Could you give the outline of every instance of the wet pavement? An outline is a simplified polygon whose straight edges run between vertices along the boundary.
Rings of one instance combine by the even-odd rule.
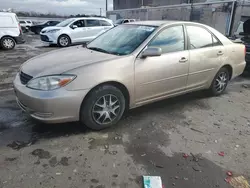
[[[210,97],[204,92],[198,92],[166,100],[129,111],[118,125],[109,129],[98,132],[92,131],[77,123],[71,123],[52,125],[43,124],[33,120],[20,110],[15,101],[15,97],[12,89],[12,81],[20,66],[23,62],[32,57],[59,48],[45,46],[40,42],[38,36],[27,35],[27,43],[19,46],[13,51],[0,51],[0,187],[10,188],[15,187],[47,187],[73,188],[77,187],[96,188],[142,188],[142,175],[154,175],[161,176],[165,187],[190,188],[207,188],[216,187],[225,188],[230,187],[225,181],[227,171],[232,171],[234,175],[243,175],[250,181],[250,148],[249,144],[250,138],[250,119],[249,115],[250,103],[250,76],[246,74],[230,83],[228,90],[222,97]],[[218,155],[219,152],[225,152],[224,157]]]

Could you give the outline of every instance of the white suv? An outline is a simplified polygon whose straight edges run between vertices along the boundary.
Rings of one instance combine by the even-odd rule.
[[[65,47],[71,45],[69,44],[77,43],[88,42],[92,40],[104,32],[108,30],[114,26],[112,21],[108,19],[103,18],[91,17],[85,17],[83,18],[72,18],[65,20],[57,25],[51,27],[47,27],[42,30],[40,34],[41,36],[41,40],[47,43],[52,44],[57,44],[62,47]]]
[[[1,12],[0,13],[0,47],[1,47],[6,50],[9,50],[14,48],[16,44],[20,44],[25,42],[23,38],[22,33],[21,27],[19,23],[18,19],[15,13]]]

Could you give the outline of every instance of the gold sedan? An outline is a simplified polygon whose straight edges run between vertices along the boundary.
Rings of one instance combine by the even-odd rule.
[[[213,28],[198,23],[169,21],[146,21],[144,22],[135,22],[118,26],[106,32],[88,44],[86,48],[81,46],[67,48],[38,56],[28,61],[22,65],[14,81],[14,86],[19,106],[34,118],[49,123],[54,123],[74,121],[79,121],[83,124],[93,129],[98,130],[106,128],[116,124],[121,118],[125,110],[133,108],[167,98],[198,90],[207,89],[214,95],[219,95],[224,92],[229,81],[242,73],[245,67],[245,45],[235,44]]]

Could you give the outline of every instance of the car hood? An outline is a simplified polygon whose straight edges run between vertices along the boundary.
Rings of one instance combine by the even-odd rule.
[[[73,47],[67,48],[60,50],[54,51],[40,55],[31,59],[24,63],[21,67],[21,71],[33,77],[45,76],[46,75],[61,74],[66,72],[77,68],[95,63],[98,63],[110,60],[112,60],[121,58],[120,56],[112,55],[90,50],[85,48],[81,46],[76,46],[78,47]]]

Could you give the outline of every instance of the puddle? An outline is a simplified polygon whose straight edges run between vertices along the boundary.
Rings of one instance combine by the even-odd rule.
[[[37,149],[31,152],[33,153],[30,153],[34,156],[38,157],[40,159],[47,159],[51,158],[51,156],[50,152],[46,151],[42,149]]]

